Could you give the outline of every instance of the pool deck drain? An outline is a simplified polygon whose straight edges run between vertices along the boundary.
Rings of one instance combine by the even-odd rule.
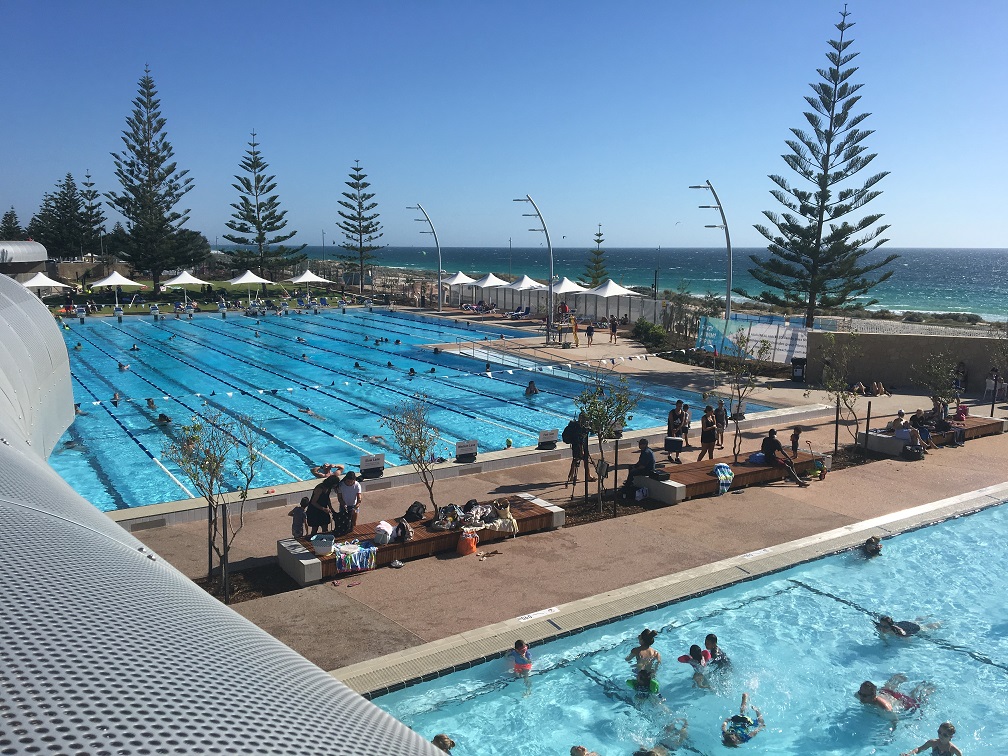
[[[719,589],[732,584],[761,577],[808,561],[856,547],[872,534],[886,537],[994,506],[1008,497],[1008,483],[1001,483],[755,551],[574,601],[451,636],[335,670],[329,673],[366,697],[378,696],[499,657],[520,636],[528,642],[547,642]]]

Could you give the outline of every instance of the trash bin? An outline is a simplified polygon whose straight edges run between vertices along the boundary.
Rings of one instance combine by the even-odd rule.
[[[792,358],[792,381],[804,383],[806,382],[806,374],[807,358]]]

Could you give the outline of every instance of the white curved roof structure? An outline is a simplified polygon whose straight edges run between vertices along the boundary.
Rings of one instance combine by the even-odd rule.
[[[440,754],[427,741],[207,594],[73,491],[44,461],[74,417],[67,351],[55,322],[35,296],[15,281],[0,275],[0,390],[0,651],[0,739],[20,753],[144,753],[361,754]]]
[[[6,263],[45,262],[48,258],[48,252],[42,244],[32,241],[0,241],[0,264]]]

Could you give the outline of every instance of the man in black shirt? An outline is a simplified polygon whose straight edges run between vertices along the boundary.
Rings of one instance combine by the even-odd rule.
[[[654,455],[648,444],[647,438],[641,438],[638,445],[640,452],[638,461],[634,464],[630,466],[628,472],[627,485],[631,484],[636,475],[648,476],[655,471],[655,460]]]
[[[798,476],[790,459],[784,451],[782,446],[777,437],[777,432],[774,428],[768,432],[768,436],[762,441],[761,450],[767,464],[786,467],[792,479],[801,487],[807,487],[809,484]]]

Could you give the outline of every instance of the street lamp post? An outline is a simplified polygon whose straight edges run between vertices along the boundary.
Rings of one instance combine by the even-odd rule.
[[[546,343],[549,344],[552,339],[554,313],[553,308],[554,294],[553,290],[554,268],[554,262],[553,251],[547,227],[543,218],[536,204],[528,194],[525,198],[514,199],[515,202],[527,202],[531,204],[535,211],[533,214],[523,214],[523,217],[535,217],[539,219],[542,229],[528,229],[534,232],[542,231],[545,235],[546,240],[549,251],[549,284],[547,292],[547,310],[546,333]]]
[[[436,231],[427,213],[418,202],[416,206],[411,206],[406,209],[418,209],[423,215],[424,219],[414,219],[418,222],[426,222],[430,228],[430,231],[421,231],[421,233],[429,233],[433,235],[437,249],[438,257],[437,297],[438,299],[438,312],[442,312],[443,308],[442,275],[442,264],[441,251]]]
[[[702,209],[717,209],[721,215],[722,224],[705,224],[706,228],[720,228],[724,230],[727,250],[727,282],[725,315],[726,325],[725,330],[727,330],[731,312],[732,268],[732,250],[728,225],[723,208],[711,182],[707,180],[705,185],[698,185],[690,186],[691,189],[702,189],[710,191],[716,204],[712,206],[698,206]]]

